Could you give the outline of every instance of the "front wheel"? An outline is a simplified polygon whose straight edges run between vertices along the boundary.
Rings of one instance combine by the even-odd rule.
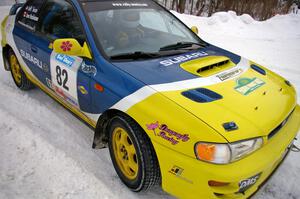
[[[17,87],[21,89],[22,90],[29,90],[33,88],[33,84],[30,81],[26,76],[21,67],[14,52],[10,49],[8,53],[8,61],[9,63],[12,76],[13,79]]]
[[[157,158],[153,147],[151,142],[149,138],[140,126],[137,125],[131,118],[127,117],[120,116],[116,116],[111,120],[109,128],[109,149],[111,158],[115,169],[122,182],[133,191],[137,192],[141,191],[145,191],[152,187],[160,182],[160,171]]]

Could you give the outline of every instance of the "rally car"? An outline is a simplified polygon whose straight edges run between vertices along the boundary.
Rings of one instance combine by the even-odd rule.
[[[5,69],[11,73],[16,86],[22,90],[38,87],[65,107],[94,130],[93,148],[108,147],[115,170],[122,181],[132,190],[137,192],[146,190],[158,184],[167,192],[180,198],[246,198],[253,194],[280,164],[288,152],[299,129],[300,121],[300,109],[296,101],[295,89],[290,82],[260,65],[204,41],[197,37],[197,27],[189,28],[163,7],[151,0],[30,0],[23,4],[16,4],[2,23],[2,44]]]

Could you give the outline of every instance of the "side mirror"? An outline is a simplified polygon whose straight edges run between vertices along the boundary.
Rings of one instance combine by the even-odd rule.
[[[82,47],[77,40],[72,38],[65,38],[63,39],[56,39],[53,43],[53,48],[54,52],[61,54],[67,54],[65,55],[75,56],[86,57],[91,59],[92,57],[89,49],[86,42],[85,41]]]
[[[198,28],[196,26],[192,26],[191,29],[195,34],[196,34],[200,33],[198,32]]]

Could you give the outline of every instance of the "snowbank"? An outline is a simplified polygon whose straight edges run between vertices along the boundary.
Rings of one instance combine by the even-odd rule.
[[[92,150],[91,145],[93,137],[92,131],[75,118],[67,111],[38,89],[27,92],[22,92],[16,89],[9,73],[4,71],[1,63],[0,70],[0,156],[0,198],[8,199],[27,198],[123,198],[142,198],[146,199],[159,198],[172,198],[159,189],[146,194],[136,194],[131,192],[121,183],[114,170],[107,150]],[[207,18],[175,14],[190,26],[195,25],[199,27],[201,37],[205,40],[228,49],[267,66],[283,75],[294,83],[300,95],[300,61],[298,57],[300,53],[300,37],[299,33],[300,15],[277,16],[265,22],[255,22],[249,15],[238,16],[233,12],[223,12]],[[300,192],[298,185],[300,170],[300,161],[297,155],[292,153],[287,159],[276,174],[268,183],[254,198],[258,199],[289,198],[300,198]],[[8,11],[8,7],[0,7],[0,21]]]
[[[194,25],[198,27],[200,37],[204,40],[213,44],[224,48],[261,64],[289,79],[296,87],[298,96],[300,96],[300,22],[300,14],[277,15],[269,20],[260,22],[254,20],[248,15],[237,16],[234,11],[216,13],[211,17],[198,17],[172,12],[190,27]],[[298,97],[298,103],[300,103],[300,97]]]

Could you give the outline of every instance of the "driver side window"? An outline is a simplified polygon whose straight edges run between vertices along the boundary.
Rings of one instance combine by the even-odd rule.
[[[78,18],[74,9],[71,4],[65,1],[61,0],[48,0],[45,5],[41,13],[41,18],[39,26],[39,32],[45,35],[52,40],[60,38],[74,38],[78,40],[82,45],[85,40],[85,37],[79,18]]]

